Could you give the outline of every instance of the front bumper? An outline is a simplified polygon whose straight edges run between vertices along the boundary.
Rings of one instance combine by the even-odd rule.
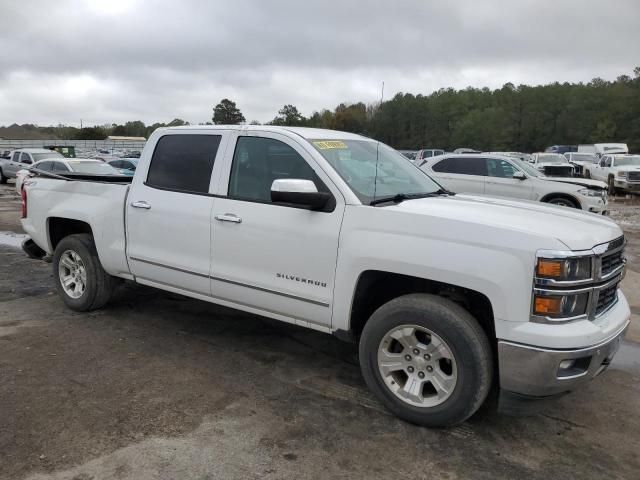
[[[593,213],[604,215],[608,215],[608,201],[606,197],[594,197],[580,196],[580,202],[582,206],[582,209]]]
[[[570,391],[600,374],[608,367],[624,337],[629,321],[626,321],[623,327],[610,337],[598,344],[578,349],[551,349],[526,345],[507,341],[498,341],[498,348],[500,375],[500,386],[504,391],[521,396],[541,398],[559,395]]]

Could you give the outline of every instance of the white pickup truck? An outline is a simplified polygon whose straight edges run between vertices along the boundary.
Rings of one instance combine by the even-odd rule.
[[[359,342],[359,356],[364,380],[384,405],[405,420],[430,427],[461,423],[481,406],[493,385],[500,388],[501,407],[506,410],[568,392],[604,371],[615,353],[629,323],[630,307],[618,287],[625,271],[624,238],[619,226],[607,218],[555,206],[449,193],[392,148],[362,136],[326,130],[264,126],[195,126],[155,130],[147,142],[133,178],[36,174],[23,189],[23,226],[32,239],[23,246],[31,256],[53,255],[53,274],[61,298],[69,308],[83,312],[105,306],[119,278],[284,321]]]

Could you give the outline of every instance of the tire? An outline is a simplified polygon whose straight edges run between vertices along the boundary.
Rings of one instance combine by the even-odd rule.
[[[393,299],[376,310],[365,325],[359,342],[359,355],[362,374],[369,388],[388,409],[402,419],[415,424],[430,427],[445,427],[461,423],[475,413],[485,400],[491,388],[493,373],[493,359],[491,347],[485,333],[471,314],[457,304],[445,298],[428,294],[410,294]],[[396,370],[391,374],[382,373],[391,348],[393,360],[387,363],[393,366],[387,370]],[[417,392],[417,397],[409,398],[405,390],[408,385],[419,385],[411,391]],[[449,358],[436,359],[442,350],[448,352]],[[388,339],[402,331],[401,340]],[[439,384],[447,386],[447,391],[435,387]],[[409,338],[417,340],[412,347]],[[400,368],[394,363],[396,359],[401,363]],[[428,352],[434,355],[427,361]],[[438,342],[442,346],[436,349]],[[406,361],[409,355],[412,361]]]
[[[610,176],[608,179],[608,194],[614,196],[617,192],[618,191],[616,187],[615,186],[615,181],[613,176]]]
[[[585,170],[584,175],[584,176],[586,179],[590,179],[591,177],[590,171],[589,170]]]
[[[53,273],[56,289],[66,306],[75,311],[83,312],[98,309],[104,306],[110,299],[117,282],[116,278],[106,273],[102,267],[94,244],[93,237],[89,234],[74,234],[63,238],[56,246],[53,257]],[[67,287],[63,286],[63,278],[68,280],[71,276],[74,280]],[[74,265],[75,273],[67,266]],[[70,294],[69,290],[74,290]]]
[[[8,179],[3,173],[1,168],[0,170],[0,184],[6,184]]]
[[[580,209],[580,206],[576,204],[576,202],[568,198],[559,196],[561,197],[552,197],[544,201],[547,203],[565,207],[572,208],[576,208]]]

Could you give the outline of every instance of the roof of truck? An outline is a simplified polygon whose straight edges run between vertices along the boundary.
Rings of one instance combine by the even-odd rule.
[[[290,132],[300,136],[306,139],[316,139],[371,140],[368,138],[357,134],[335,130],[303,127],[263,125],[194,125],[190,126],[166,127],[162,130],[227,130],[229,129],[251,131]]]

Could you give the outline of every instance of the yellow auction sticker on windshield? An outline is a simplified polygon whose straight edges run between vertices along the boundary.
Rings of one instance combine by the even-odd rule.
[[[342,141],[331,141],[325,140],[327,141],[314,141],[313,143],[317,148],[321,150],[330,149],[348,149],[348,146]]]

